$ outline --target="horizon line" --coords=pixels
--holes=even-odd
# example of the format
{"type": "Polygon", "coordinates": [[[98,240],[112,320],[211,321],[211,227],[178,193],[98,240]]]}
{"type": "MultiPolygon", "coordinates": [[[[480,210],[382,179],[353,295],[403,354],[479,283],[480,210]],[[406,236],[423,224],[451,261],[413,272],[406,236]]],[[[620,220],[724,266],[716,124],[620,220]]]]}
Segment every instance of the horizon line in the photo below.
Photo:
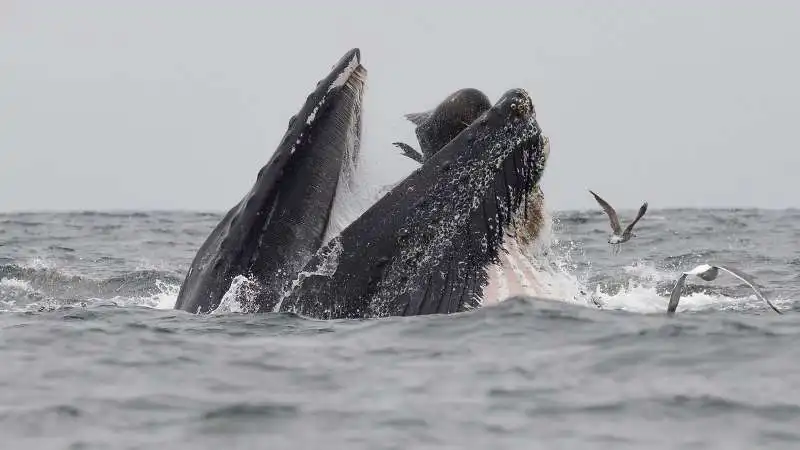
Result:
{"type": "MultiPolygon", "coordinates": [[[[85,214],[89,213],[114,214],[159,213],[188,213],[225,214],[230,208],[223,209],[157,208],[99,208],[95,209],[87,208],[67,208],[63,209],[51,208],[45,208],[19,209],[0,210],[0,214],[85,214]]],[[[800,211],[800,207],[769,207],[747,206],[720,206],[708,207],[686,206],[675,206],[671,207],[656,208],[650,207],[648,211],[668,211],[687,210],[710,211],[800,211]]],[[[600,208],[568,208],[564,209],[546,208],[549,212],[562,213],[597,212],[604,213],[600,208]]],[[[639,209],[638,207],[616,208],[620,211],[639,209]]]]}

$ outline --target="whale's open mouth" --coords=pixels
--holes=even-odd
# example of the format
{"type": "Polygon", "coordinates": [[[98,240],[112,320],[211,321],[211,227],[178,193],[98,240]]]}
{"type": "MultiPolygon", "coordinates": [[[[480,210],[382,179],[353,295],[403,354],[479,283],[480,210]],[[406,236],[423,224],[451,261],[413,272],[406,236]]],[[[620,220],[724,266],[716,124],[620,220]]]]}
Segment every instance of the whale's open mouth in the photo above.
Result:
{"type": "Polygon", "coordinates": [[[532,101],[524,90],[514,89],[505,93],[501,99],[350,225],[335,239],[318,253],[303,270],[304,275],[281,306],[281,310],[323,318],[330,318],[447,313],[469,309],[480,304],[482,292],[487,283],[489,265],[498,262],[506,233],[519,217],[525,218],[527,202],[532,199],[547,158],[547,143],[536,120],[532,101]],[[338,255],[334,270],[322,269],[330,265],[330,254],[338,255]]]}
{"type": "MultiPolygon", "coordinates": [[[[508,232],[527,212],[547,160],[547,143],[536,120],[533,103],[525,90],[512,89],[439,149],[420,167],[343,230],[330,226],[338,190],[352,169],[359,150],[362,96],[367,78],[356,48],[340,59],[326,78],[319,82],[289,126],[272,158],[259,172],[253,187],[225,216],[198,251],[180,291],[175,307],[198,313],[216,309],[235,276],[242,275],[256,281],[256,297],[242,307],[248,311],[292,310],[301,314],[329,318],[430,314],[462,311],[479,305],[490,265],[497,262],[508,232]],[[337,256],[332,265],[329,256],[337,256]]],[[[487,106],[477,102],[480,111],[487,106]]]]}

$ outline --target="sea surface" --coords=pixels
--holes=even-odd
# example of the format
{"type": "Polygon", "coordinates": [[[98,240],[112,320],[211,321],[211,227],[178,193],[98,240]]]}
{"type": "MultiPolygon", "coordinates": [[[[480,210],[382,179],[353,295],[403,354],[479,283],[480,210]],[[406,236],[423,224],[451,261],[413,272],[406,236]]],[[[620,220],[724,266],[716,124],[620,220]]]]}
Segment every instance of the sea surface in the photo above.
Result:
{"type": "MultiPolygon", "coordinates": [[[[249,315],[227,312],[200,316],[172,310],[180,283],[197,249],[221,217],[221,212],[101,212],[0,214],[0,448],[8,449],[526,449],[800,449],[800,220],[800,210],[650,210],[637,227],[638,236],[613,255],[606,241],[610,229],[605,215],[599,210],[554,212],[544,279],[550,290],[546,298],[514,298],[464,314],[354,321],[317,321],[286,314],[249,315]],[[676,317],[664,316],[670,290],[679,273],[707,261],[730,263],[753,275],[784,315],[777,315],[758,300],[746,285],[723,273],[713,283],[690,278],[676,317]]],[[[636,214],[621,210],[623,220],[636,214]]]]}

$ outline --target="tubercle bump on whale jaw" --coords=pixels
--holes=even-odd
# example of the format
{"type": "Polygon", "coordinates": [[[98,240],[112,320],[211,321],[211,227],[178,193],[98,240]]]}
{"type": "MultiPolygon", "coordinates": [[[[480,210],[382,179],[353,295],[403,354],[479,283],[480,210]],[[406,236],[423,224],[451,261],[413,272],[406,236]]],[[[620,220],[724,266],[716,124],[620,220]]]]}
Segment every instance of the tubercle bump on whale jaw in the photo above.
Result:
{"type": "Polygon", "coordinates": [[[275,158],[282,157],[287,158],[292,155],[308,136],[320,112],[328,106],[328,101],[334,97],[335,92],[343,87],[352,76],[358,76],[362,84],[366,84],[367,70],[361,63],[361,56],[360,49],[354,48],[343,55],[337,63],[333,65],[330,73],[318,82],[316,88],[309,95],[297,114],[290,118],[287,130],[282,138],[278,147],[267,165],[270,165],[275,158]],[[280,150],[289,148],[288,154],[284,151],[280,150]]]}
{"type": "MultiPolygon", "coordinates": [[[[266,164],[259,170],[254,184],[248,196],[265,198],[273,190],[273,178],[280,178],[284,167],[292,157],[297,150],[302,148],[311,134],[319,116],[330,106],[330,100],[336,98],[337,92],[346,86],[354,76],[362,89],[366,85],[368,76],[367,70],[361,63],[361,54],[359,48],[353,48],[344,54],[337,63],[333,65],[330,73],[325,77],[317,82],[315,89],[308,95],[306,100],[298,112],[290,118],[287,129],[279,144],[266,164]],[[270,180],[262,185],[262,179],[270,172],[270,180]]],[[[360,107],[356,117],[360,136],[361,112],[360,107]]]]}

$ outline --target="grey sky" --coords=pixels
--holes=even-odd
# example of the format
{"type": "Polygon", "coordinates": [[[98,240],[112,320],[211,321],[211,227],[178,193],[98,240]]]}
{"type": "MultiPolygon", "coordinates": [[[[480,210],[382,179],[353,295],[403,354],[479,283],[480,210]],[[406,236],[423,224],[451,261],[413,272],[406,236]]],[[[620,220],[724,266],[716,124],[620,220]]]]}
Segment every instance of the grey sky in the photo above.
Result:
{"type": "Polygon", "coordinates": [[[636,208],[645,199],[652,207],[753,206],[771,208],[800,206],[800,160],[794,135],[800,115],[800,63],[796,62],[800,37],[800,3],[788,1],[521,1],[517,0],[368,2],[363,0],[309,1],[210,1],[4,0],[0,5],[0,210],[83,209],[227,209],[240,199],[275,148],[289,120],[318,81],[348,48],[360,47],[369,78],[365,104],[365,151],[388,179],[397,179],[414,168],[389,143],[400,138],[416,145],[411,124],[401,115],[432,107],[447,94],[462,87],[482,88],[493,101],[507,89],[521,86],[532,94],[541,125],[551,140],[551,158],[542,184],[552,209],[597,208],[587,188],[595,190],[618,208],[636,208]]]}

